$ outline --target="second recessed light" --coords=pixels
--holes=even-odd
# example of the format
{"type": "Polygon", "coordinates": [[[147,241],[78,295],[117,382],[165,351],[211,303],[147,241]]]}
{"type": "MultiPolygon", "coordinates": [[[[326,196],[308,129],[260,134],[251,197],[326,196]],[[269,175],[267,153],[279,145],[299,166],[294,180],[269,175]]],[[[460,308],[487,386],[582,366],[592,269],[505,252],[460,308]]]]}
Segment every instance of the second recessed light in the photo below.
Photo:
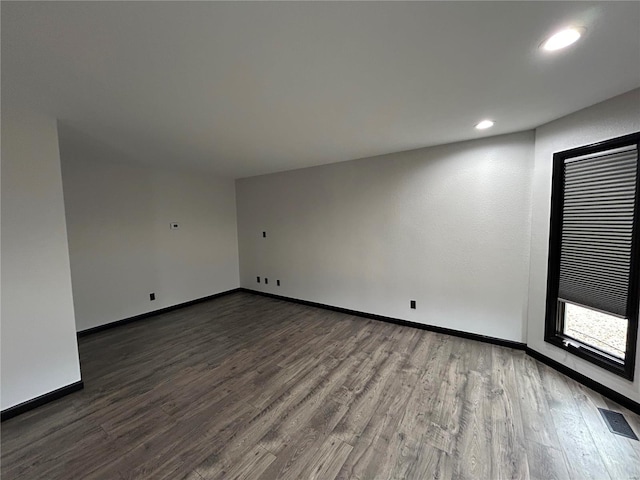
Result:
{"type": "Polygon", "coordinates": [[[546,51],[554,51],[562,49],[576,42],[581,37],[585,30],[582,26],[579,28],[567,28],[556,33],[550,37],[541,44],[541,48],[546,51]]]}
{"type": "Polygon", "coordinates": [[[495,122],[491,120],[482,120],[482,121],[477,124],[476,124],[475,128],[481,130],[487,129],[492,127],[493,126],[495,122]]]}

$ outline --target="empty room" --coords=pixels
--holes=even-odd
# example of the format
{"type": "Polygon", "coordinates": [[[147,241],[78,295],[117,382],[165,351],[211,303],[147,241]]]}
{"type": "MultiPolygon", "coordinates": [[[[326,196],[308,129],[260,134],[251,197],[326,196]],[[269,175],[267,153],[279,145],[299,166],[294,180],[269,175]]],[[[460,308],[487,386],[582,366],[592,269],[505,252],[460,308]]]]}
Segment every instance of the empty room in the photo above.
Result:
{"type": "Polygon", "coordinates": [[[638,335],[640,284],[640,2],[382,2],[1,1],[1,21],[1,478],[32,480],[216,479],[603,480],[640,479],[640,346],[638,335]]]}

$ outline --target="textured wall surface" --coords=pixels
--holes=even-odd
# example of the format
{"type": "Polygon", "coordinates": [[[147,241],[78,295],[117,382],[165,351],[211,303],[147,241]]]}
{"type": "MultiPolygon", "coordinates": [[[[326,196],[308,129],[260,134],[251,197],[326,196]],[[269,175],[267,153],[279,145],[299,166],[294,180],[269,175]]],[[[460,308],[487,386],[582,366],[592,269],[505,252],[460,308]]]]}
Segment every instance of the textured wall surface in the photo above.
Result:
{"type": "Polygon", "coordinates": [[[71,282],[57,131],[55,119],[32,111],[18,103],[10,104],[3,84],[2,101],[2,116],[1,255],[2,259],[1,274],[2,289],[1,310],[1,408],[5,409],[80,380],[77,340],[75,333],[71,282]]]}
{"type": "Polygon", "coordinates": [[[533,169],[533,131],[474,141],[244,179],[236,181],[241,280],[241,286],[306,300],[516,341],[524,341],[530,225],[530,188],[533,169]],[[256,276],[269,277],[269,284],[257,283],[256,276]],[[410,300],[417,300],[417,310],[409,309],[410,300]]]}
{"type": "Polygon", "coordinates": [[[532,217],[531,256],[528,323],[528,345],[543,354],[635,400],[640,402],[640,384],[638,380],[638,368],[636,368],[636,382],[630,382],[556,347],[544,342],[544,331],[550,210],[551,198],[552,160],[553,153],[640,131],[640,90],[635,90],[585,109],[540,127],[536,129],[535,152],[535,167],[532,202],[533,210],[532,217]]]}
{"type": "Polygon", "coordinates": [[[119,163],[119,154],[105,145],[99,145],[75,131],[61,127],[60,143],[77,330],[82,330],[239,287],[235,193],[233,180],[221,179],[210,174],[191,173],[119,163]],[[170,230],[170,222],[179,222],[178,230],[170,230]],[[156,293],[156,301],[149,301],[150,292],[156,293]]]}

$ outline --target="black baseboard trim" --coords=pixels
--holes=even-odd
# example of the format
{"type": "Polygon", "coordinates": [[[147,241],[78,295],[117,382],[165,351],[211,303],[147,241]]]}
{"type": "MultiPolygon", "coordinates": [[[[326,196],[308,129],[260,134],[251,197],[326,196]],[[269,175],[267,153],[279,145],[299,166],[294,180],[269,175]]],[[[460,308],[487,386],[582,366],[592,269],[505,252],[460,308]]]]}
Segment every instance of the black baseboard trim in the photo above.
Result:
{"type": "Polygon", "coordinates": [[[19,404],[4,410],[2,409],[0,421],[4,422],[9,419],[48,403],[84,388],[83,380],[81,380],[68,385],[19,404]]]}
{"type": "Polygon", "coordinates": [[[525,350],[528,355],[565,375],[621,405],[635,413],[640,415],[640,404],[608,387],[582,374],[575,371],[563,364],[552,359],[527,346],[525,350]]]}
{"type": "Polygon", "coordinates": [[[434,332],[478,341],[520,350],[525,350],[527,344],[519,342],[467,332],[436,326],[425,324],[374,314],[309,301],[292,298],[264,292],[257,291],[241,287],[240,291],[308,306],[316,307],[347,314],[404,326],[426,330],[434,332]]]}
{"type": "Polygon", "coordinates": [[[156,310],[131,317],[90,328],[77,332],[78,338],[121,326],[161,314],[190,306],[241,291],[240,287],[230,290],[182,303],[156,310]]]}

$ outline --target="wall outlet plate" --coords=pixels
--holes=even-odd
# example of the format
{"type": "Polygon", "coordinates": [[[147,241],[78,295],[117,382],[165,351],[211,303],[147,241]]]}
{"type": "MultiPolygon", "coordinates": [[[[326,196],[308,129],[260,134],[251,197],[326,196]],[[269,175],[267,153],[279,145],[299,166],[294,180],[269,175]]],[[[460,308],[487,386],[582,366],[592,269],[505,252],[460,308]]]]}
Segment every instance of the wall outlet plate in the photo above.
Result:
{"type": "Polygon", "coordinates": [[[179,223],[175,222],[171,222],[170,225],[170,229],[173,230],[179,229],[179,223]]]}

